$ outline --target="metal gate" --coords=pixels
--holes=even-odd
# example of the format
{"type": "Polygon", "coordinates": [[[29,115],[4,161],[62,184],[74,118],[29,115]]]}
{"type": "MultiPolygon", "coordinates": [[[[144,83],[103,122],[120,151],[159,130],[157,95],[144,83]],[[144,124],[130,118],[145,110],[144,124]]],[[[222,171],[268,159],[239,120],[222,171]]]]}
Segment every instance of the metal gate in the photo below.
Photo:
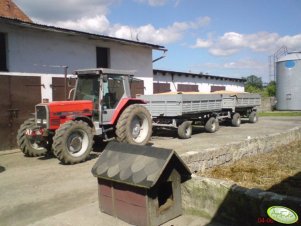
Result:
{"type": "Polygon", "coordinates": [[[19,126],[28,118],[33,117],[34,107],[36,104],[40,103],[41,99],[41,81],[40,77],[26,76],[16,76],[0,75],[0,150],[12,149],[17,147],[16,137],[19,126]]]}

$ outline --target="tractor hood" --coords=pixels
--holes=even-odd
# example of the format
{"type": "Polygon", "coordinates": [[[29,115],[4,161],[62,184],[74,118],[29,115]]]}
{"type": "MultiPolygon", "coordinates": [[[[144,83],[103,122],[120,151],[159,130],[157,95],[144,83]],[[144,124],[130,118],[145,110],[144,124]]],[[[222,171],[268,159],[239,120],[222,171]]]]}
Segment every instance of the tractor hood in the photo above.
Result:
{"type": "Polygon", "coordinates": [[[62,124],[68,121],[78,119],[76,118],[90,117],[92,116],[93,108],[93,102],[88,100],[81,100],[77,101],[56,101],[49,103],[44,103],[36,105],[36,120],[38,125],[41,121],[41,126],[45,127],[49,129],[54,130],[58,128],[62,124]]]}
{"type": "Polygon", "coordinates": [[[47,103],[48,107],[50,113],[62,113],[60,114],[67,113],[91,113],[92,115],[93,106],[93,102],[88,100],[80,100],[76,101],[56,101],[49,103],[47,103]]]}

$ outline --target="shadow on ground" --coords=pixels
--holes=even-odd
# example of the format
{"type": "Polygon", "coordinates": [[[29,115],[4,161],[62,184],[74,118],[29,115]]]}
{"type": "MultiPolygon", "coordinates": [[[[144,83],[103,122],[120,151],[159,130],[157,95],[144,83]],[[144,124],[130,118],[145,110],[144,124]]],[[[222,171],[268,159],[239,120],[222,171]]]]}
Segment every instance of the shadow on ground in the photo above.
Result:
{"type": "Polygon", "coordinates": [[[6,169],[5,167],[1,166],[0,167],[0,173],[4,172],[6,169]]]}
{"type": "Polygon", "coordinates": [[[265,191],[258,189],[249,189],[234,185],[230,189],[230,190],[210,222],[206,226],[214,225],[221,222],[223,225],[232,226],[238,226],[245,225],[243,226],[266,225],[285,225],[271,220],[267,214],[267,209],[272,206],[282,206],[287,207],[295,211],[299,217],[299,221],[292,225],[301,225],[301,171],[295,175],[284,180],[280,183],[274,185],[269,189],[265,191]]]}

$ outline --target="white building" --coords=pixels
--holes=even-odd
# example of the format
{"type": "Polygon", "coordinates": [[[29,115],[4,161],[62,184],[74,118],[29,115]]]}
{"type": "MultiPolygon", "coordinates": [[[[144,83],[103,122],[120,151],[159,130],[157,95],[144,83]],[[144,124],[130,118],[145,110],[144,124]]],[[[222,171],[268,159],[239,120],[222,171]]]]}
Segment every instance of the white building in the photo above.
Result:
{"type": "MultiPolygon", "coordinates": [[[[67,66],[70,74],[77,69],[102,67],[129,70],[136,70],[135,77],[144,80],[145,93],[150,95],[153,91],[152,81],[153,81],[152,50],[163,50],[165,47],[146,43],[138,42],[82,32],[26,22],[18,20],[0,17],[0,39],[1,45],[5,47],[0,49],[1,61],[6,63],[2,63],[0,67],[0,72],[6,72],[10,75],[33,75],[42,76],[42,83],[48,85],[50,77],[64,74],[64,68],[59,66],[67,66]]],[[[52,100],[50,93],[45,93],[47,89],[42,89],[42,97],[52,100]]]]}
{"type": "Polygon", "coordinates": [[[200,74],[180,72],[163,70],[156,70],[155,68],[154,72],[153,85],[154,93],[165,92],[187,91],[200,92],[211,92],[221,90],[231,91],[238,92],[244,92],[244,84],[245,80],[241,79],[226,77],[217,76],[200,74]]]}

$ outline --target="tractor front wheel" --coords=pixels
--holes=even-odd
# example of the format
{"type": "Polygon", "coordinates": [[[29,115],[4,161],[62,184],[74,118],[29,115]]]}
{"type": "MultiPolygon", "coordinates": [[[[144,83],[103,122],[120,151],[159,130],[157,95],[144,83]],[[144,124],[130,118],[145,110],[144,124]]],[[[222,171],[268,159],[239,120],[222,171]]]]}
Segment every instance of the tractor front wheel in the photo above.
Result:
{"type": "Polygon", "coordinates": [[[143,106],[138,104],[134,104],[127,107],[122,113],[118,120],[116,127],[116,134],[118,142],[126,142],[132,144],[136,144],[143,145],[147,143],[150,139],[152,131],[152,121],[151,116],[148,110],[143,106]]]}
{"type": "Polygon", "coordinates": [[[85,122],[80,120],[78,121],[70,121],[63,124],[58,128],[53,139],[53,144],[52,146],[54,155],[64,164],[74,164],[82,162],[86,160],[90,153],[92,149],[93,141],[93,137],[92,128],[85,122]]]}
{"type": "Polygon", "coordinates": [[[29,130],[34,130],[36,129],[35,120],[34,118],[29,118],[22,124],[21,125],[17,133],[17,143],[24,155],[28,157],[34,157],[41,156],[46,154],[48,150],[44,147],[38,144],[34,139],[30,139],[30,138],[26,136],[26,130],[31,129],[29,130]]]}

